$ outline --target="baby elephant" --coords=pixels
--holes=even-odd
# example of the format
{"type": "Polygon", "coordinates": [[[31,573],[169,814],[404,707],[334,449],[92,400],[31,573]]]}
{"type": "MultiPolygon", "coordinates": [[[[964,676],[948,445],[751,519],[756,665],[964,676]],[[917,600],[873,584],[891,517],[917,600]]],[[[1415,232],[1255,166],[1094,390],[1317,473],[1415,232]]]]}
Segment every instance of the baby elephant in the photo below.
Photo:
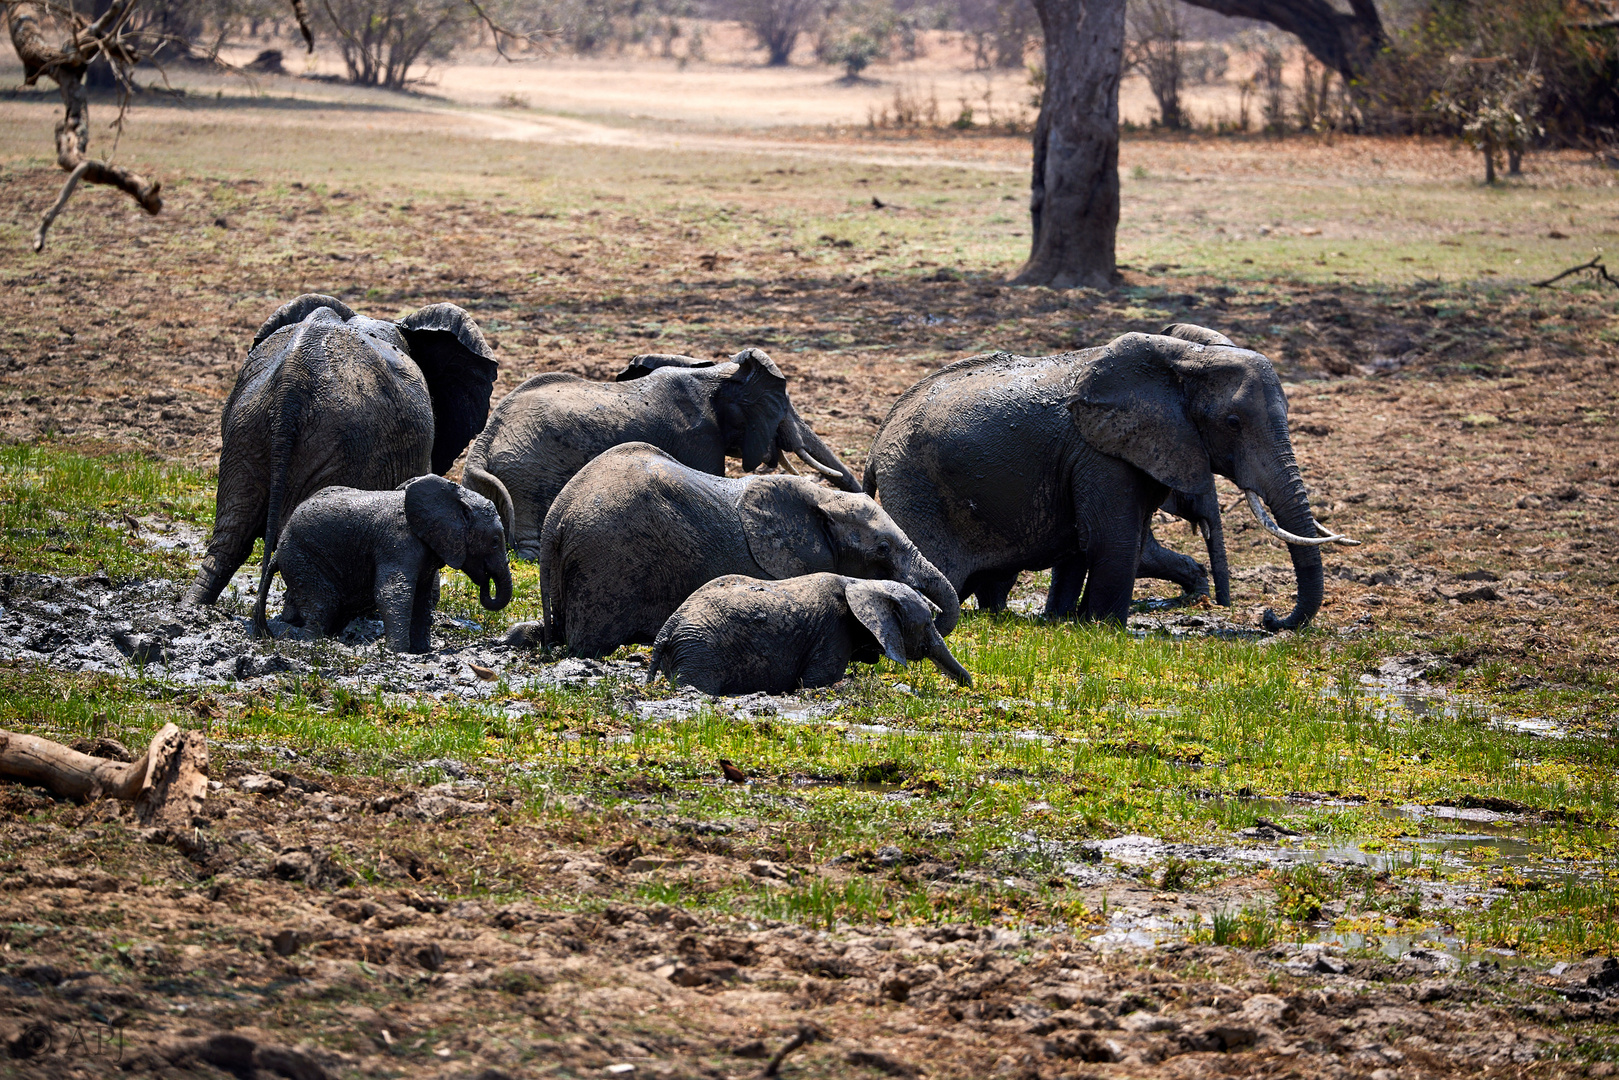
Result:
{"type": "MultiPolygon", "coordinates": [[[[325,635],[337,634],[354,618],[376,612],[382,616],[388,648],[398,652],[424,653],[430,650],[429,629],[439,593],[439,571],[444,565],[461,571],[480,586],[482,607],[498,611],[510,601],[512,586],[502,523],[490,500],[437,475],[420,476],[391,491],[365,491],[339,486],[326,487],[298,506],[285,524],[264,583],[278,569],[287,588],[282,622],[325,635]]],[[[261,590],[254,614],[255,627],[264,634],[268,587],[261,590]]]]}
{"type": "Polygon", "coordinates": [[[851,660],[875,662],[884,655],[898,663],[927,658],[962,685],[971,685],[971,677],[950,652],[932,621],[940,609],[909,586],[896,581],[852,578],[825,572],[778,580],[764,580],[738,575],[721,576],[700,587],[668,618],[657,635],[647,677],[649,683],[662,671],[668,679],[717,695],[784,692],[831,685],[842,678],[851,660]]]}

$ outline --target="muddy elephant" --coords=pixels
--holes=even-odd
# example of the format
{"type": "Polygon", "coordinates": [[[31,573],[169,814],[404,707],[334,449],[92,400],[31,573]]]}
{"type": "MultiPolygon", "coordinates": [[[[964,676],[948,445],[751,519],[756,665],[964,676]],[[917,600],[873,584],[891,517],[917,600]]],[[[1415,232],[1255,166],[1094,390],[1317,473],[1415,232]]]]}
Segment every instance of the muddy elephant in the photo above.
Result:
{"type": "Polygon", "coordinates": [[[770,580],[821,572],[902,581],[940,607],[936,622],[940,633],[950,633],[960,613],[955,591],[875,501],[864,495],[833,490],[804,477],[773,475],[726,478],[688,467],[660,449],[644,443],[627,443],[605,452],[579,471],[556,498],[542,528],[541,575],[545,641],[584,656],[602,656],[627,643],[652,644],[665,621],[699,586],[730,573],[770,580]]]}
{"type": "Polygon", "coordinates": [[[1265,529],[1289,544],[1297,582],[1297,606],[1284,619],[1267,610],[1263,622],[1269,630],[1303,627],[1317,614],[1324,590],[1320,545],[1348,541],[1316,524],[1288,436],[1286,396],[1270,361],[1203,327],[1173,326],[1163,335],[1127,334],[1100,348],[1040,358],[995,354],[965,359],[928,376],[899,399],[877,433],[864,484],[962,596],[977,594],[983,607],[996,609],[1021,570],[1055,567],[1046,612],[1125,621],[1152,514],[1173,490],[1212,500],[1215,474],[1237,483],[1265,529]]]}
{"type": "Polygon", "coordinates": [[[688,684],[708,694],[784,693],[795,689],[830,686],[843,678],[851,660],[874,664],[883,655],[899,664],[927,658],[961,685],[971,685],[971,676],[953,656],[933,623],[938,607],[909,586],[896,581],[857,579],[830,573],[817,573],[770,582],[740,575],[725,575],[701,586],[671,614],[656,636],[646,679],[650,683],[661,671],[671,683],[688,684]]]}
{"type": "MultiPolygon", "coordinates": [[[[326,487],[300,504],[289,516],[274,553],[266,561],[269,575],[279,570],[287,588],[281,622],[322,635],[336,635],[354,618],[375,612],[383,619],[387,646],[397,652],[423,653],[430,650],[429,632],[439,593],[439,571],[446,565],[465,574],[479,586],[481,606],[490,611],[504,609],[513,592],[503,529],[494,506],[485,498],[437,475],[424,475],[390,491],[366,491],[344,487],[326,487]]],[[[254,615],[255,627],[266,632],[267,588],[261,588],[254,615]]]]}
{"type": "MultiPolygon", "coordinates": [[[[223,413],[215,525],[202,566],[185,599],[211,605],[263,536],[267,566],[287,516],[304,500],[328,485],[386,491],[417,475],[446,472],[485,422],[498,366],[476,324],[466,312],[451,304],[432,304],[394,323],[360,316],[332,297],[307,293],[281,307],[259,328],[223,413]]],[[[269,574],[261,573],[261,596],[269,574]]]]}
{"type": "Polygon", "coordinates": [[[501,512],[511,544],[520,558],[540,558],[540,533],[551,504],[568,481],[589,461],[613,446],[629,442],[653,444],[691,468],[723,476],[727,456],[740,456],[745,471],[787,463],[788,452],[847,492],[860,491],[859,481],[798,414],[787,394],[785,378],[764,352],[747,348],[729,362],[711,365],[683,356],[637,357],[615,383],[594,382],[561,372],[533,376],[501,400],[468,454],[462,482],[490,498],[501,512]]]}

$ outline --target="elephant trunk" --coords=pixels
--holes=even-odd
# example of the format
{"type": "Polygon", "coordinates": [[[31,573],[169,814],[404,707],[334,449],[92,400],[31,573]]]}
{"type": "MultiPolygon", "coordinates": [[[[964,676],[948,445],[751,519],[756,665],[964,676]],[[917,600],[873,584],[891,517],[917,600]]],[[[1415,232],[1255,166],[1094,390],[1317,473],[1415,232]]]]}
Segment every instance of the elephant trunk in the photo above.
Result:
{"type": "Polygon", "coordinates": [[[794,410],[784,423],[785,447],[816,472],[824,476],[840,489],[849,492],[859,492],[863,490],[860,480],[853,473],[794,410]]]}
{"type": "MultiPolygon", "coordinates": [[[[1295,609],[1285,618],[1279,619],[1269,608],[1263,613],[1262,624],[1267,631],[1295,630],[1306,626],[1319,611],[1324,595],[1323,562],[1319,546],[1290,544],[1289,549],[1296,577],[1297,595],[1295,609]]],[[[1289,450],[1280,458],[1281,482],[1266,493],[1265,501],[1282,529],[1302,537],[1314,537],[1317,532],[1303,480],[1289,450]]]]}
{"type": "Polygon", "coordinates": [[[492,574],[487,574],[479,581],[480,591],[480,602],[483,608],[490,611],[502,610],[509,603],[512,593],[512,580],[509,567],[497,567],[492,574]],[[491,598],[490,589],[491,580],[495,586],[495,593],[491,598]]]}
{"type": "Polygon", "coordinates": [[[918,552],[913,559],[913,571],[905,582],[940,608],[933,625],[941,635],[948,635],[954,628],[960,618],[960,600],[949,580],[918,552]]]}
{"type": "Polygon", "coordinates": [[[973,685],[971,675],[952,654],[937,629],[929,627],[930,638],[928,656],[938,668],[953,679],[960,685],[969,687],[973,685]]]}

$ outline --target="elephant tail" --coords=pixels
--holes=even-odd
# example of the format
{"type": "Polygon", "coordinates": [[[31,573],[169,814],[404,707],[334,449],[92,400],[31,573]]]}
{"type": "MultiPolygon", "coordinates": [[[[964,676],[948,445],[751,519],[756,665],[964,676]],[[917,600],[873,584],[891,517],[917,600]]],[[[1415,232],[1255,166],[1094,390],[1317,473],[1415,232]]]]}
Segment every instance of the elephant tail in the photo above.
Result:
{"type": "Polygon", "coordinates": [[[668,623],[661,629],[655,640],[648,664],[648,668],[644,680],[644,684],[649,685],[655,681],[660,673],[664,658],[668,641],[668,623]]]}
{"type": "Polygon", "coordinates": [[[542,614],[545,637],[548,646],[562,646],[566,644],[565,605],[562,583],[562,531],[558,523],[552,522],[549,514],[547,524],[553,526],[542,533],[541,561],[542,614]]]}
{"type": "Polygon", "coordinates": [[[462,485],[489,499],[495,506],[500,517],[508,545],[514,543],[515,509],[509,491],[501,480],[474,462],[470,456],[463,469],[462,485]]]}
{"type": "Polygon", "coordinates": [[[875,498],[877,494],[876,456],[874,452],[868,458],[863,475],[862,488],[867,496],[875,498]]]}
{"type": "Polygon", "coordinates": [[[265,632],[266,626],[264,614],[268,599],[269,584],[276,570],[275,552],[281,529],[292,460],[302,427],[305,397],[295,384],[280,386],[271,436],[270,457],[270,475],[263,540],[264,544],[257,604],[255,608],[254,625],[259,634],[265,632]]]}
{"type": "Polygon", "coordinates": [[[268,554],[263,558],[258,594],[252,617],[255,636],[263,637],[268,635],[267,612],[269,585],[278,569],[278,560],[274,554],[268,554]]]}

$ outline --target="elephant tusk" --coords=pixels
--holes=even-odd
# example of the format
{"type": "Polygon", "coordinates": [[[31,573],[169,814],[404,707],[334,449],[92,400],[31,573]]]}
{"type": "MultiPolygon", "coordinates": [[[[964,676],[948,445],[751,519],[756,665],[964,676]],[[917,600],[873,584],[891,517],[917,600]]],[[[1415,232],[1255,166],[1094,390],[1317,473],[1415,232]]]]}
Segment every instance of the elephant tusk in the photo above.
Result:
{"type": "Polygon", "coordinates": [[[1302,537],[1282,529],[1273,518],[1256,491],[1244,489],[1249,507],[1255,518],[1264,529],[1284,542],[1292,545],[1307,546],[1321,546],[1331,543],[1357,545],[1359,542],[1337,534],[1332,534],[1312,518],[1312,524],[1325,535],[1313,538],[1302,537]]]}
{"type": "Polygon", "coordinates": [[[1343,535],[1333,534],[1325,527],[1312,518],[1312,523],[1319,532],[1326,536],[1332,536],[1335,543],[1350,546],[1359,546],[1361,542],[1343,535]]]}
{"type": "Polygon", "coordinates": [[[829,479],[838,480],[842,478],[842,473],[819,462],[802,450],[794,450],[795,455],[819,474],[829,479]]]}
{"type": "Polygon", "coordinates": [[[777,463],[783,471],[791,475],[800,475],[799,470],[793,466],[787,455],[783,454],[778,456],[777,463]]]}

